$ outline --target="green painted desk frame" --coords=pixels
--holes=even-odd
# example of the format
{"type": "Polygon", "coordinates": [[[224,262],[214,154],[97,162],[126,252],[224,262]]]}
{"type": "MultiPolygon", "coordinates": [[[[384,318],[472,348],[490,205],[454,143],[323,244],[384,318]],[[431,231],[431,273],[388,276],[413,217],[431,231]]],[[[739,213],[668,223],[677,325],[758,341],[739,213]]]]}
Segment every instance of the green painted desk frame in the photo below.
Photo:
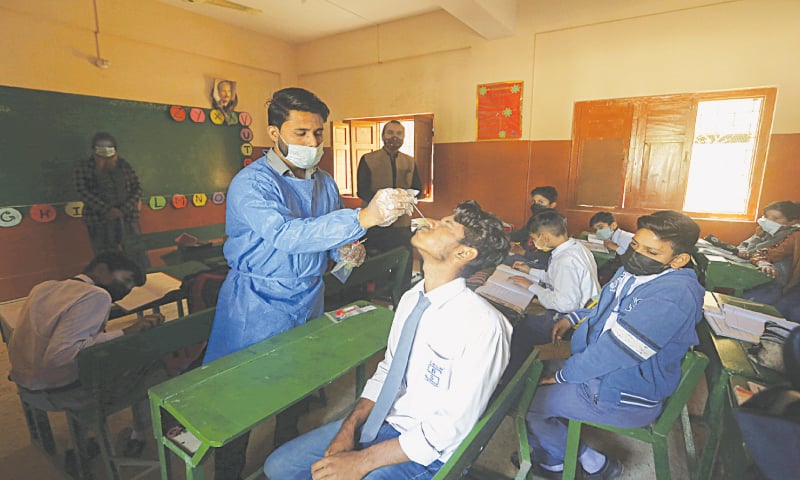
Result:
{"type": "MultiPolygon", "coordinates": [[[[356,397],[360,394],[366,381],[364,362],[385,348],[394,312],[379,306],[375,310],[335,323],[323,316],[151,388],[149,392],[154,432],[158,448],[162,479],[169,478],[169,450],[184,461],[187,480],[204,478],[203,463],[210,450],[224,445],[313,392],[356,368],[356,397]],[[168,438],[162,428],[162,412],[168,412],[201,442],[195,453],[186,452],[168,438]]],[[[355,302],[363,306],[369,302],[355,302]]]]}
{"type": "Polygon", "coordinates": [[[735,425],[731,425],[730,404],[731,395],[730,378],[734,376],[742,377],[770,385],[781,382],[782,378],[777,372],[755,365],[747,358],[748,343],[733,339],[716,336],[706,322],[702,320],[697,329],[700,342],[698,349],[707,355],[710,361],[706,371],[706,377],[708,388],[708,398],[703,416],[708,429],[707,439],[697,466],[697,479],[703,480],[712,478],[717,455],[721,444],[728,444],[731,439],[727,438],[731,432],[737,432],[735,425]]]}
{"type": "Polygon", "coordinates": [[[771,278],[766,276],[753,265],[749,263],[738,263],[719,257],[719,259],[711,258],[701,252],[694,252],[693,257],[699,278],[709,292],[718,288],[731,289],[734,296],[742,297],[743,291],[771,282],[771,278]]]}
{"type": "MultiPolygon", "coordinates": [[[[537,388],[543,367],[542,363],[538,358],[539,351],[534,349],[514,376],[490,403],[484,413],[450,458],[434,476],[432,480],[455,480],[464,478],[465,473],[469,471],[467,478],[489,478],[496,477],[496,473],[479,470],[469,472],[474,462],[482,452],[485,446],[492,437],[507,414],[512,417],[517,435],[520,452],[530,452],[525,417],[537,388]]],[[[521,456],[521,463],[515,479],[520,480],[527,478],[531,465],[530,453],[521,456]]]]}

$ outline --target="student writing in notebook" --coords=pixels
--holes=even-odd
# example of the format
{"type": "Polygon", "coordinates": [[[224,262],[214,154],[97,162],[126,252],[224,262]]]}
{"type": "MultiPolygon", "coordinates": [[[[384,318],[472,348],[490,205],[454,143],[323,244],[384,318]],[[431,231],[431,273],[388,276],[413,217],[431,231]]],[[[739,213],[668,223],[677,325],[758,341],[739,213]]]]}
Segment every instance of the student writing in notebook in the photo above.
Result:
{"type": "Polygon", "coordinates": [[[555,187],[551,186],[539,186],[530,191],[530,204],[531,216],[524,227],[518,231],[512,232],[510,236],[512,243],[509,256],[504,263],[511,266],[515,261],[525,261],[529,267],[539,269],[545,269],[550,256],[549,251],[544,251],[537,249],[529,236],[530,229],[533,218],[536,214],[546,209],[555,209],[557,205],[558,193],[555,187]]]}
{"type": "MultiPolygon", "coordinates": [[[[510,278],[512,282],[533,292],[541,305],[546,309],[546,313],[535,315],[527,315],[515,325],[511,348],[512,356],[509,369],[504,378],[510,378],[523,362],[534,345],[549,343],[554,320],[564,314],[581,308],[600,291],[596,263],[592,254],[581,242],[569,237],[566,218],[551,208],[538,212],[529,224],[531,239],[539,250],[551,253],[550,262],[540,280],[530,275],[522,275],[510,278]]],[[[525,274],[532,269],[523,262],[517,262],[513,267],[525,274]]]]}

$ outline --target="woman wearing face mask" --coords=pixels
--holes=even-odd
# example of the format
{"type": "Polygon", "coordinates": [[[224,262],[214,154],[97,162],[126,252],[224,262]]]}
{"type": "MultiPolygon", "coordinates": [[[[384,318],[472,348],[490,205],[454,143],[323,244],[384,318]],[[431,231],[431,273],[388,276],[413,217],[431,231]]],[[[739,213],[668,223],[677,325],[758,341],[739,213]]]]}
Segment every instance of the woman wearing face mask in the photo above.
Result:
{"type": "Polygon", "coordinates": [[[74,170],[74,182],[79,195],[84,204],[82,217],[87,226],[90,242],[95,255],[105,251],[124,251],[143,268],[149,266],[145,251],[136,247],[136,240],[141,233],[139,222],[139,205],[142,193],[139,181],[134,170],[126,160],[118,156],[116,139],[108,133],[100,132],[95,134],[92,140],[92,155],[88,159],[79,161],[74,170]]]}
{"type": "Polygon", "coordinates": [[[744,292],[745,298],[763,303],[772,304],[789,320],[800,321],[800,204],[792,201],[778,201],[765,207],[763,216],[758,219],[758,226],[754,235],[741,243],[738,247],[740,257],[748,259],[766,275],[776,280],[773,282],[744,292]]]}

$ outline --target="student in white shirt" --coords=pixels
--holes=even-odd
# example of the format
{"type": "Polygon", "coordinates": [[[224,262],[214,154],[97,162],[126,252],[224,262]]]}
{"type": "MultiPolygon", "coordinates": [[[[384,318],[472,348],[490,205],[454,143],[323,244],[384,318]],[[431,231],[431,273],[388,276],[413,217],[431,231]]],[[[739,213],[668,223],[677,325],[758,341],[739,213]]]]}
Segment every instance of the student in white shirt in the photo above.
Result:
{"type": "Polygon", "coordinates": [[[530,236],[537,249],[551,252],[550,262],[544,274],[538,274],[522,262],[515,263],[514,267],[527,275],[510,278],[512,282],[533,292],[541,305],[548,310],[542,315],[528,315],[515,325],[511,348],[512,355],[509,368],[504,378],[510,378],[523,362],[533,346],[549,343],[554,320],[567,313],[583,307],[600,292],[596,263],[592,254],[581,242],[569,237],[567,230],[567,220],[554,209],[546,209],[536,214],[530,223],[530,236]]]}
{"type": "Polygon", "coordinates": [[[469,201],[458,205],[454,214],[439,221],[429,220],[430,228],[418,231],[411,241],[424,260],[424,280],[407,292],[399,303],[388,341],[385,357],[367,384],[357,405],[346,419],[331,423],[288,442],[272,453],[265,463],[264,473],[272,480],[346,477],[373,480],[431,479],[442,466],[471,429],[483,411],[508,361],[511,326],[505,318],[485,300],[466,287],[464,278],[481,269],[498,265],[508,251],[509,241],[498,218],[481,210],[477,203],[469,201]],[[402,366],[401,349],[401,333],[405,324],[413,321],[412,312],[418,303],[430,305],[422,313],[399,390],[388,395],[388,416],[377,418],[369,416],[382,402],[382,389],[392,383],[387,378],[395,362],[402,366]],[[361,438],[365,426],[376,425],[377,436],[372,440],[361,438]]]}
{"type": "Polygon", "coordinates": [[[634,234],[623,230],[619,227],[612,213],[605,211],[601,211],[593,215],[590,219],[589,224],[590,228],[594,229],[597,237],[604,242],[604,246],[610,251],[615,251],[617,255],[623,255],[627,250],[633,238],[634,234]]]}

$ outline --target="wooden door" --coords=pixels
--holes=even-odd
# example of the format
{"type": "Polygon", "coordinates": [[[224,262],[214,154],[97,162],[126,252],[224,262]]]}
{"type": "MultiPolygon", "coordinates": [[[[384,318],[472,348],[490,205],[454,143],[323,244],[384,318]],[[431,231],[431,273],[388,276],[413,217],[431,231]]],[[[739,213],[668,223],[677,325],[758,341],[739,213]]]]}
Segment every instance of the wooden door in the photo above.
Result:
{"type": "Polygon", "coordinates": [[[434,175],[433,168],[433,117],[426,115],[415,115],[413,119],[414,121],[414,156],[418,172],[423,188],[423,193],[420,198],[431,198],[433,191],[433,179],[434,175]]]}
{"type": "Polygon", "coordinates": [[[350,125],[345,122],[331,122],[331,131],[333,162],[333,175],[336,182],[339,187],[340,194],[347,195],[355,195],[354,178],[355,178],[352,167],[350,143],[350,125]]]}

